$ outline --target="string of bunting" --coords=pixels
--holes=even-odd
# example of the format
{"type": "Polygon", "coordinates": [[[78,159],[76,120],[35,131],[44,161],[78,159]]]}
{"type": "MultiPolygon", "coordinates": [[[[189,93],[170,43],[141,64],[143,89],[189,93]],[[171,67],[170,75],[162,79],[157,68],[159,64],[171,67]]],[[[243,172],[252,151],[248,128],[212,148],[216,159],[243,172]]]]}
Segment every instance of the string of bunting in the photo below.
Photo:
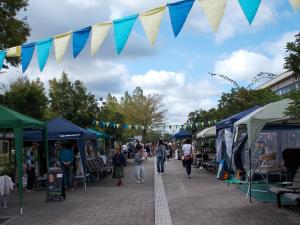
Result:
{"type": "MultiPolygon", "coordinates": [[[[150,126],[138,125],[125,124],[121,124],[113,122],[101,121],[94,121],[94,125],[101,128],[108,128],[119,129],[123,129],[146,130],[150,130],[154,127],[150,126]]],[[[216,124],[217,122],[215,119],[214,121],[198,122],[199,123],[189,124],[189,123],[181,125],[164,125],[160,127],[164,129],[164,130],[168,129],[172,130],[173,129],[179,129],[198,128],[203,128],[208,126],[212,126],[216,124]]]]}
{"type": "MultiPolygon", "coordinates": [[[[90,36],[91,36],[90,46],[91,50],[91,55],[94,56],[106,37],[111,27],[113,26],[115,45],[117,54],[120,54],[124,48],[136,21],[139,18],[143,26],[146,35],[153,46],[157,37],[165,10],[168,8],[172,29],[175,37],[177,37],[182,29],[193,5],[196,0],[184,0],[179,2],[169,3],[142,13],[132,15],[111,21],[99,23],[80,29],[76,31],[71,31],[48,38],[47,39],[12,47],[4,50],[0,50],[0,69],[2,68],[5,58],[14,57],[21,57],[22,65],[22,72],[24,73],[30,64],[35,48],[37,52],[39,71],[43,71],[53,45],[57,63],[61,63],[69,44],[72,38],[73,56],[75,59],[81,52],[85,46],[90,36]]],[[[208,20],[208,22],[214,32],[217,32],[219,26],[225,11],[228,0],[198,0],[201,7],[208,20]]],[[[237,0],[249,24],[251,25],[261,4],[261,0],[237,0]]],[[[288,0],[296,12],[300,7],[300,0],[288,0]]]]}

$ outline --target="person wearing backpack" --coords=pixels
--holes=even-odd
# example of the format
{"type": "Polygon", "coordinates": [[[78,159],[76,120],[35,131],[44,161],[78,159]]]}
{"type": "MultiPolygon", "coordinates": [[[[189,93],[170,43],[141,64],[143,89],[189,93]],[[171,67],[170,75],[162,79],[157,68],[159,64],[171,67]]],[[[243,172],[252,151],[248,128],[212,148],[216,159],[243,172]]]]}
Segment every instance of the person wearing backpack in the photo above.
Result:
{"type": "Polygon", "coordinates": [[[194,149],[191,143],[191,140],[187,139],[185,142],[185,143],[182,148],[183,153],[184,157],[183,156],[184,164],[186,169],[186,173],[187,173],[189,180],[191,177],[191,167],[193,160],[193,153],[194,149]]]}
{"type": "Polygon", "coordinates": [[[166,149],[165,145],[162,140],[159,140],[158,147],[157,145],[156,152],[157,168],[157,172],[158,176],[160,174],[164,174],[164,165],[166,158],[166,149]]]}

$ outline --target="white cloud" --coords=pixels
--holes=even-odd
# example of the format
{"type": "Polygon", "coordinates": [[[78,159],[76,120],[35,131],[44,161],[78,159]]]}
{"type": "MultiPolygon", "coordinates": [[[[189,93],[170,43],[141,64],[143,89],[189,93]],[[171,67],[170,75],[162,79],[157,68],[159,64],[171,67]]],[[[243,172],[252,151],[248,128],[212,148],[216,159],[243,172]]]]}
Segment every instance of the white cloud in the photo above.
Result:
{"type": "Polygon", "coordinates": [[[214,67],[214,72],[220,74],[226,75],[235,80],[240,81],[250,81],[254,76],[260,72],[269,72],[277,74],[284,72],[283,68],[285,52],[285,48],[287,41],[294,41],[294,36],[297,32],[289,32],[284,34],[276,40],[271,42],[267,42],[258,47],[254,47],[257,51],[252,50],[240,49],[233,52],[229,55],[220,60],[216,61],[214,67]],[[266,54],[262,53],[265,52],[266,54]]]}
{"type": "Polygon", "coordinates": [[[167,117],[169,123],[182,123],[186,121],[188,113],[195,110],[200,108],[204,109],[208,109],[216,105],[212,100],[212,97],[218,96],[220,92],[216,85],[206,80],[194,82],[188,80],[186,74],[182,72],[166,71],[162,71],[150,70],[144,74],[134,75],[127,81],[127,89],[131,90],[138,86],[139,86],[144,90],[145,94],[158,93],[156,94],[164,95],[164,103],[168,110],[167,117]]]}

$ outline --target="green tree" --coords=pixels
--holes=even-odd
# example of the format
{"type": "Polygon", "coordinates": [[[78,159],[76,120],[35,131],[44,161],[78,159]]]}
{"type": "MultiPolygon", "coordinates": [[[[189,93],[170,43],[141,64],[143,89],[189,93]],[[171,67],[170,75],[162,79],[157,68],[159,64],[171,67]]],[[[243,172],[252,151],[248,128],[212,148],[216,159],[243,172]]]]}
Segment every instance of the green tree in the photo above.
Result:
{"type": "Polygon", "coordinates": [[[286,45],[286,51],[288,55],[284,58],[285,60],[284,69],[286,69],[288,71],[292,72],[292,74],[294,78],[299,79],[300,77],[300,33],[299,33],[295,35],[295,41],[293,42],[288,42],[286,45]]]}
{"type": "Polygon", "coordinates": [[[50,112],[47,114],[52,117],[57,116],[61,116],[70,121],[80,126],[86,127],[92,125],[95,118],[99,112],[99,108],[95,96],[88,92],[82,81],[77,80],[73,83],[68,79],[68,75],[63,71],[62,77],[58,80],[55,78],[49,81],[50,112]]]}
{"type": "MultiPolygon", "coordinates": [[[[295,37],[295,41],[293,42],[288,42],[286,46],[286,52],[289,54],[284,58],[285,60],[284,68],[289,71],[291,72],[293,77],[298,80],[300,77],[300,33],[298,33],[295,37]]],[[[290,116],[292,118],[300,118],[300,91],[298,90],[299,91],[294,91],[286,95],[286,97],[290,97],[293,101],[293,103],[289,105],[289,106],[286,111],[286,115],[290,116]]]]}
{"type": "MultiPolygon", "coordinates": [[[[0,3],[0,49],[6,49],[10,47],[18,46],[25,42],[26,42],[27,38],[30,34],[30,30],[29,26],[26,21],[26,17],[22,18],[18,17],[18,13],[23,10],[25,10],[28,5],[28,0],[1,0],[0,3]]],[[[15,66],[20,63],[20,58],[12,58],[7,61],[12,65],[15,66]]]]}
{"type": "Polygon", "coordinates": [[[3,104],[10,108],[15,110],[19,112],[37,119],[43,119],[45,115],[45,110],[47,107],[48,99],[45,93],[44,85],[39,79],[30,81],[28,78],[18,78],[15,82],[11,83],[8,90],[3,95],[3,104]]]}

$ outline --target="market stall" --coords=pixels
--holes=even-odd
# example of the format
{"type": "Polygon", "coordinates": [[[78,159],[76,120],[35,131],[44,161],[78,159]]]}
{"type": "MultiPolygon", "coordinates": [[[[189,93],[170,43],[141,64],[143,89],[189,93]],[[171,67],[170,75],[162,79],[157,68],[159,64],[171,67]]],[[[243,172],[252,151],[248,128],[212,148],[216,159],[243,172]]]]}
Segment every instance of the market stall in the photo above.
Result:
{"type": "Polygon", "coordinates": [[[16,158],[17,172],[18,189],[20,205],[20,213],[23,214],[23,193],[22,170],[22,158],[23,138],[23,134],[24,130],[37,129],[41,130],[40,133],[40,140],[43,141],[43,146],[46,152],[47,169],[49,167],[48,162],[48,138],[47,133],[48,135],[46,123],[42,122],[9,109],[5,107],[0,105],[0,129],[9,130],[13,130],[14,136],[14,141],[16,158]]]}

